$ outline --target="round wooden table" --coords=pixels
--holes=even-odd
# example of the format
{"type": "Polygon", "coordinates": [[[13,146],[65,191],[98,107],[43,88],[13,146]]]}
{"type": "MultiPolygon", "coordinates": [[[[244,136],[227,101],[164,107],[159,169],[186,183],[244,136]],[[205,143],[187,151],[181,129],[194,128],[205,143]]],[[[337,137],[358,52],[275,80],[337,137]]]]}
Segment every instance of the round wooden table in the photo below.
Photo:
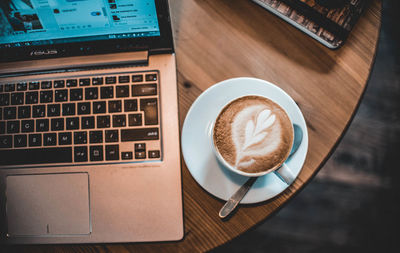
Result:
{"type": "Polygon", "coordinates": [[[372,1],[350,35],[344,46],[338,50],[333,51],[326,48],[270,13],[248,0],[170,0],[177,60],[180,121],[182,125],[189,107],[202,92],[213,84],[228,78],[247,76],[260,78],[276,84],[292,96],[302,110],[308,126],[309,136],[309,149],[305,164],[298,178],[286,191],[269,201],[252,205],[241,205],[239,209],[229,220],[223,221],[218,217],[218,212],[224,202],[208,194],[193,180],[182,158],[185,236],[183,240],[178,242],[128,244],[32,246],[5,247],[11,251],[18,250],[30,252],[186,252],[207,251],[225,243],[240,235],[273,214],[306,185],[324,164],[341,138],[352,119],[365,89],[374,60],[380,27],[381,1],[372,1]]]}

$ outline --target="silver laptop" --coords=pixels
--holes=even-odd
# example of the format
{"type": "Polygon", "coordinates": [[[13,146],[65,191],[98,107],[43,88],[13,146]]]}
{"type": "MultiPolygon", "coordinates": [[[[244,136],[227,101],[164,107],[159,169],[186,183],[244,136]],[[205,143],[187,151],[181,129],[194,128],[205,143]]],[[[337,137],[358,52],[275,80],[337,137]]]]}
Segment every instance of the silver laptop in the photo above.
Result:
{"type": "Polygon", "coordinates": [[[167,0],[1,0],[0,5],[0,201],[0,242],[5,244],[88,243],[163,241],[178,240],[183,237],[183,225],[176,74],[175,59],[167,0]]]}

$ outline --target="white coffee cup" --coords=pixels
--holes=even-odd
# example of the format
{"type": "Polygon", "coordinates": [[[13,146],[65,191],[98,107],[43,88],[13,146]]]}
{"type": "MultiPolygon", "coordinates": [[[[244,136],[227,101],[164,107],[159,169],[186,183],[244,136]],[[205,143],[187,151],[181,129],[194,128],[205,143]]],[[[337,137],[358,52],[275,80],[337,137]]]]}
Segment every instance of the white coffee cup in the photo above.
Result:
{"type": "MultiPolygon", "coordinates": [[[[240,170],[233,166],[225,160],[221,154],[216,146],[214,138],[214,130],[215,124],[220,115],[229,104],[234,101],[238,99],[243,98],[239,97],[232,100],[225,104],[221,110],[217,117],[214,121],[212,125],[212,132],[211,136],[212,140],[211,140],[213,152],[217,158],[220,163],[225,167],[231,171],[237,174],[248,177],[259,177],[273,172],[283,181],[288,184],[290,184],[294,181],[295,177],[291,170],[285,163],[285,162],[289,156],[290,150],[286,156],[278,163],[271,168],[269,168],[264,171],[251,173],[240,170]]],[[[263,96],[257,95],[253,95],[255,96],[262,97],[272,101],[280,107],[288,115],[287,111],[275,101],[273,99],[263,96]]],[[[293,124],[289,116],[288,118],[291,123],[292,129],[293,130],[293,124]]],[[[292,143],[291,148],[293,144],[294,138],[294,133],[293,133],[292,143]]],[[[242,97],[251,96],[250,94],[242,97]]]]}

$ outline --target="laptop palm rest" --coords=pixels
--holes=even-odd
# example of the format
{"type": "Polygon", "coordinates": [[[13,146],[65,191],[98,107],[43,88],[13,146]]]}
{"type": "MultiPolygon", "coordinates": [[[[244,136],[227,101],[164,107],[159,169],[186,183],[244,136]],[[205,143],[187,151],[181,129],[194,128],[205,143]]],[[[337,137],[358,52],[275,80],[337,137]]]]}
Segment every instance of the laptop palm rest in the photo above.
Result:
{"type": "Polygon", "coordinates": [[[6,208],[8,227],[8,237],[33,236],[58,236],[85,235],[90,234],[91,227],[90,220],[89,193],[89,177],[87,173],[68,173],[64,174],[17,175],[8,176],[6,180],[6,195],[7,199],[6,204],[6,208]]]}

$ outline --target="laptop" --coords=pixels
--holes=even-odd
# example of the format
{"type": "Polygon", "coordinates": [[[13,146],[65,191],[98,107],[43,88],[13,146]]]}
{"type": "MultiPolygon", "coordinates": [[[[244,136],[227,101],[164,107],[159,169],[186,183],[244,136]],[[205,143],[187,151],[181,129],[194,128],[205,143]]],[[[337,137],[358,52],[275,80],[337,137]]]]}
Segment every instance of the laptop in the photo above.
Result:
{"type": "Polygon", "coordinates": [[[0,4],[0,200],[0,244],[49,244],[166,241],[180,240],[183,236],[183,227],[178,112],[175,56],[167,0],[2,0],[0,4]]]}

